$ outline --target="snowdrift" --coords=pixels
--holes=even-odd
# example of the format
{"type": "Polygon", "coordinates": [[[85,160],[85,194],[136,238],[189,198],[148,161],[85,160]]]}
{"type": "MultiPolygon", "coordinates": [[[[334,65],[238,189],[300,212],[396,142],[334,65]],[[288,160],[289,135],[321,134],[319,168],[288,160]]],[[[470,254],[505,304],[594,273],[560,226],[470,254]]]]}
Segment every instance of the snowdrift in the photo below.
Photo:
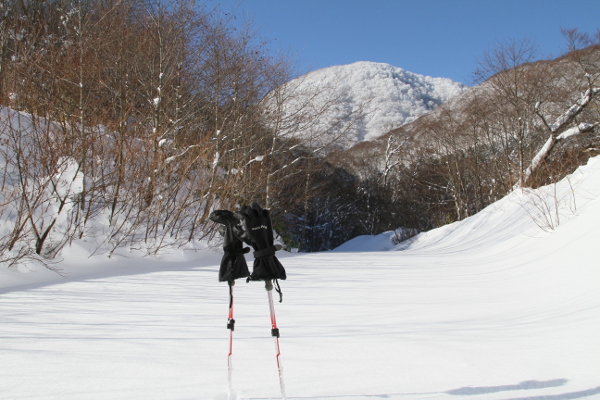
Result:
{"type": "MultiPolygon", "coordinates": [[[[359,251],[414,250],[438,250],[472,252],[484,251],[503,252],[505,248],[523,247],[540,245],[545,246],[545,240],[554,241],[566,234],[565,242],[570,243],[571,225],[593,225],[594,215],[600,215],[597,202],[600,191],[600,157],[590,158],[587,165],[583,166],[560,182],[534,190],[527,188],[517,189],[499,201],[492,204],[474,216],[421,234],[398,245],[393,242],[394,232],[390,231],[375,236],[365,235],[352,239],[332,251],[338,252],[359,251]],[[587,217],[575,218],[584,214],[591,214],[587,217]]],[[[586,238],[592,241],[600,238],[600,233],[589,232],[586,238]]]]}

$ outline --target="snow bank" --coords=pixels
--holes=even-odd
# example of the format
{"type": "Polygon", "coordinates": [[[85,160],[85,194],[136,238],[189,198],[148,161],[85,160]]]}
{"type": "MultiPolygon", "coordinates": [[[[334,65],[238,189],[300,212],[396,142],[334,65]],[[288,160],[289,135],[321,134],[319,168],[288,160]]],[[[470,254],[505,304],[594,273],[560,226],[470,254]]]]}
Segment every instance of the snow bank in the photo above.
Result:
{"type": "MultiPolygon", "coordinates": [[[[523,247],[534,241],[551,236],[560,236],[562,231],[566,230],[573,219],[585,213],[588,221],[600,213],[598,197],[600,196],[600,157],[593,157],[589,162],[561,181],[535,190],[527,189],[517,189],[499,201],[490,205],[476,215],[434,230],[422,233],[406,243],[399,245],[396,249],[416,250],[421,249],[456,249],[462,251],[479,251],[523,247]]],[[[586,225],[584,221],[578,219],[576,223],[586,225]]],[[[600,238],[600,234],[592,234],[592,237],[600,238]]]]}
{"type": "Polygon", "coordinates": [[[382,251],[387,251],[393,249],[395,245],[393,242],[394,233],[392,230],[378,235],[362,235],[352,239],[330,251],[339,252],[359,252],[382,251]]]}
{"type": "Polygon", "coordinates": [[[354,238],[333,250],[340,252],[365,251],[390,251],[454,249],[456,251],[491,251],[508,247],[520,247],[528,245],[531,239],[537,240],[563,230],[562,225],[568,225],[571,220],[585,212],[592,215],[600,214],[600,210],[593,208],[600,206],[598,199],[600,195],[600,156],[589,159],[588,164],[579,168],[560,182],[534,190],[523,188],[515,190],[502,199],[490,205],[477,214],[460,221],[420,234],[400,244],[393,243],[394,232],[390,231],[377,235],[365,235],[354,238]]]}

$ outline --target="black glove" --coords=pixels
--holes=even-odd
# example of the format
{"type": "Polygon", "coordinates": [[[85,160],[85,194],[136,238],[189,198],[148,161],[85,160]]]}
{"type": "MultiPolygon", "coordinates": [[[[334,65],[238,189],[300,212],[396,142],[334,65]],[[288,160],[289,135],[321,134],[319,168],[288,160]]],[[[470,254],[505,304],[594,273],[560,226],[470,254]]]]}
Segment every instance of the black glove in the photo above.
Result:
{"type": "Polygon", "coordinates": [[[224,255],[221,261],[219,273],[219,281],[228,281],[231,285],[235,279],[248,277],[250,275],[244,255],[249,252],[250,248],[243,247],[243,243],[238,236],[244,233],[238,225],[239,221],[234,218],[233,213],[227,210],[218,210],[211,213],[209,217],[212,221],[221,224],[220,231],[223,236],[223,245],[224,255]]]}
{"type": "Polygon", "coordinates": [[[253,266],[253,271],[250,276],[250,280],[259,280],[286,279],[285,269],[275,256],[275,252],[279,249],[273,245],[274,239],[272,225],[268,210],[262,209],[258,204],[253,203],[251,207],[245,206],[238,212],[234,213],[234,217],[242,221],[244,232],[239,236],[242,240],[253,247],[255,260],[253,266]]]}

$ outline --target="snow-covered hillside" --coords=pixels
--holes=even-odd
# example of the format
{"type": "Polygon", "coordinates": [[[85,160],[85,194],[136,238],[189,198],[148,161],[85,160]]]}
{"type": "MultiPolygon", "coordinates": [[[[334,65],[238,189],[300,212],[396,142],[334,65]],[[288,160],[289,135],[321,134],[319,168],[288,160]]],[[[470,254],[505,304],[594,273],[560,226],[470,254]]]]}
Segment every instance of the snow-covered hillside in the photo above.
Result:
{"type": "MultiPolygon", "coordinates": [[[[419,117],[467,90],[468,86],[445,78],[434,78],[413,73],[385,63],[365,62],[357,62],[349,65],[335,66],[314,71],[287,84],[294,99],[287,104],[285,109],[288,115],[295,115],[298,109],[305,108],[308,102],[316,111],[311,112],[316,116],[309,120],[318,122],[308,128],[294,133],[306,137],[317,135],[321,132],[329,132],[325,137],[319,136],[318,142],[324,142],[342,136],[338,141],[341,146],[347,148],[359,142],[372,140],[419,117]],[[332,128],[338,120],[351,121],[360,116],[362,117],[342,132],[336,127],[332,128]],[[320,113],[323,108],[326,112],[320,113]]],[[[297,125],[293,125],[292,129],[297,129],[297,125]]]]}
{"type": "MultiPolygon", "coordinates": [[[[284,302],[275,304],[280,331],[284,380],[288,399],[364,400],[382,398],[397,400],[435,399],[506,400],[523,399],[534,400],[600,399],[600,295],[600,263],[597,249],[600,221],[600,157],[595,158],[556,186],[525,192],[517,191],[466,220],[419,235],[404,251],[385,251],[381,238],[362,237],[335,251],[300,255],[280,254],[289,276],[282,284],[284,302]]],[[[87,257],[84,241],[63,251],[65,278],[36,267],[0,271],[0,325],[2,372],[0,399],[171,399],[226,399],[229,332],[226,328],[229,300],[227,286],[216,281],[220,252],[214,250],[180,251],[154,259],[123,251],[110,259],[105,256],[87,257]]],[[[234,286],[236,328],[233,336],[233,399],[280,399],[267,296],[260,282],[240,283],[234,286]]]]}

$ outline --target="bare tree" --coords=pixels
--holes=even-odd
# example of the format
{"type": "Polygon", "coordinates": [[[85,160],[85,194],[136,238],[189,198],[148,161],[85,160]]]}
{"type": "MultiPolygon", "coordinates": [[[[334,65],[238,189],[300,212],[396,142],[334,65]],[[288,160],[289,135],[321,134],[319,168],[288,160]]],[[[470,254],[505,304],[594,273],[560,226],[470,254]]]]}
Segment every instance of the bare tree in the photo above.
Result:
{"type": "Polygon", "coordinates": [[[568,39],[570,53],[569,57],[573,58],[577,69],[573,74],[575,78],[575,87],[572,91],[579,93],[579,97],[572,98],[571,103],[566,110],[556,117],[554,121],[550,120],[552,114],[553,104],[549,106],[540,100],[535,106],[535,112],[542,121],[548,132],[548,138],[532,159],[524,174],[523,179],[517,183],[517,187],[523,186],[539,166],[549,155],[557,143],[561,141],[583,133],[592,131],[600,122],[597,116],[591,121],[576,122],[578,117],[595,102],[600,94],[600,86],[598,82],[600,78],[600,33],[594,41],[589,35],[580,33],[576,30],[563,30],[563,34],[568,39]]]}

